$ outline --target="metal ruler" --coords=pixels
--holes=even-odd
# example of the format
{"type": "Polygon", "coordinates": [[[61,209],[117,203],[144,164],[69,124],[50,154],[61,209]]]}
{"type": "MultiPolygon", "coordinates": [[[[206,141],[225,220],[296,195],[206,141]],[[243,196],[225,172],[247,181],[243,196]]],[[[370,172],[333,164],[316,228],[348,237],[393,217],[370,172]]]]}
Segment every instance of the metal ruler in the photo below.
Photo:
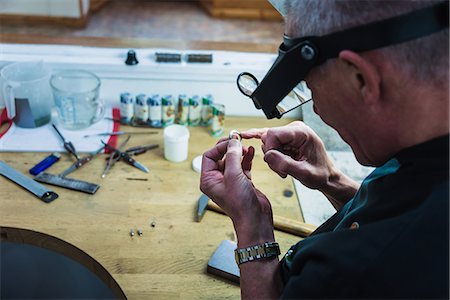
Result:
{"type": "Polygon", "coordinates": [[[58,198],[58,194],[48,189],[42,185],[21,173],[8,165],[4,162],[0,160],[0,174],[19,185],[30,192],[43,201],[48,203],[58,198]]]}

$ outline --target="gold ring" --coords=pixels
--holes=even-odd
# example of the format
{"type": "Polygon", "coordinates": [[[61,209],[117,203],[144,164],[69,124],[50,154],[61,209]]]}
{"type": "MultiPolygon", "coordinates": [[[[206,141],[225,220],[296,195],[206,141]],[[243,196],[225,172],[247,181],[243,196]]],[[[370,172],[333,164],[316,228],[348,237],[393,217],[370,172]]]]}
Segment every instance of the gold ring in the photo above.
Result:
{"type": "Polygon", "coordinates": [[[231,130],[229,134],[229,138],[230,140],[233,139],[238,139],[240,142],[242,139],[242,137],[240,132],[236,130],[231,130]]]}

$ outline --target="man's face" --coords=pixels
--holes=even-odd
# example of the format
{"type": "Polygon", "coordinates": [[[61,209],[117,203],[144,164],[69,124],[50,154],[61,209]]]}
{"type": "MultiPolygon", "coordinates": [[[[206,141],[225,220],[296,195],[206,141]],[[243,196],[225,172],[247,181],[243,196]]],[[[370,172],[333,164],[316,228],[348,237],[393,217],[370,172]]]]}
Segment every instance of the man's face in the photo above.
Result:
{"type": "Polygon", "coordinates": [[[360,120],[362,105],[358,100],[358,96],[351,82],[352,78],[349,74],[349,66],[341,60],[337,59],[330,59],[322,65],[311,70],[306,79],[308,86],[312,90],[313,106],[314,110],[325,123],[337,130],[342,139],[350,145],[357,158],[362,162],[367,162],[363,154],[359,138],[364,129],[362,126],[364,120],[360,120]]]}
{"type": "Polygon", "coordinates": [[[327,124],[339,131],[344,128],[348,122],[345,118],[348,114],[347,103],[348,99],[345,92],[345,83],[342,79],[342,74],[339,73],[338,67],[335,59],[328,61],[322,65],[311,70],[306,79],[308,86],[312,90],[313,106],[314,110],[321,118],[327,124]]]}
{"type": "MultiPolygon", "coordinates": [[[[327,60],[325,63],[310,70],[305,79],[309,88],[312,92],[313,106],[314,110],[324,122],[336,130],[344,141],[349,144],[358,160],[362,163],[367,163],[369,162],[365,154],[365,147],[361,142],[361,137],[368,136],[367,128],[364,124],[368,122],[364,119],[364,108],[359,97],[358,90],[358,79],[355,75],[355,68],[348,63],[338,58],[327,60]]],[[[289,32],[289,20],[287,20],[286,27],[286,34],[292,36],[293,32],[289,32]]]]}

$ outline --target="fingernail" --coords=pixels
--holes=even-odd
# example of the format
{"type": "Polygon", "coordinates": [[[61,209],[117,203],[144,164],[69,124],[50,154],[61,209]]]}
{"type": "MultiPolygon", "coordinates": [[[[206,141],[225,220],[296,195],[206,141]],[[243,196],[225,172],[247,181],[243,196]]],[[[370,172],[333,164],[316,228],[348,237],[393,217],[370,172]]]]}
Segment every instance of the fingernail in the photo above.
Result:
{"type": "Polygon", "coordinates": [[[228,147],[241,147],[241,142],[239,140],[235,139],[231,139],[228,144],[228,147]]]}

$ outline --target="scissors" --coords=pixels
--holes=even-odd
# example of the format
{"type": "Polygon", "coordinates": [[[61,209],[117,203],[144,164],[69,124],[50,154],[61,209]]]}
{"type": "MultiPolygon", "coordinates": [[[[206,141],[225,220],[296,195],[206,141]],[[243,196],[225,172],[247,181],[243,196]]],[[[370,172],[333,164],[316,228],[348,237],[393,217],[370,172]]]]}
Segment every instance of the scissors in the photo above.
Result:
{"type": "Polygon", "coordinates": [[[73,172],[79,168],[83,166],[89,162],[95,157],[102,152],[105,147],[104,145],[97,150],[84,157],[80,158],[78,158],[76,162],[75,162],[68,168],[59,175],[59,176],[64,177],[73,172]]]}
{"type": "Polygon", "coordinates": [[[117,148],[115,148],[103,142],[104,145],[112,151],[112,152],[108,160],[108,162],[102,174],[102,178],[105,178],[106,174],[112,167],[115,163],[121,159],[124,159],[127,163],[136,168],[146,173],[150,172],[149,171],[148,168],[143,165],[132,158],[129,152],[138,154],[140,150],[138,148],[137,152],[134,148],[132,151],[127,150],[130,152],[125,151],[121,151],[121,150],[126,144],[129,141],[130,137],[129,135],[128,138],[117,148]]]}

